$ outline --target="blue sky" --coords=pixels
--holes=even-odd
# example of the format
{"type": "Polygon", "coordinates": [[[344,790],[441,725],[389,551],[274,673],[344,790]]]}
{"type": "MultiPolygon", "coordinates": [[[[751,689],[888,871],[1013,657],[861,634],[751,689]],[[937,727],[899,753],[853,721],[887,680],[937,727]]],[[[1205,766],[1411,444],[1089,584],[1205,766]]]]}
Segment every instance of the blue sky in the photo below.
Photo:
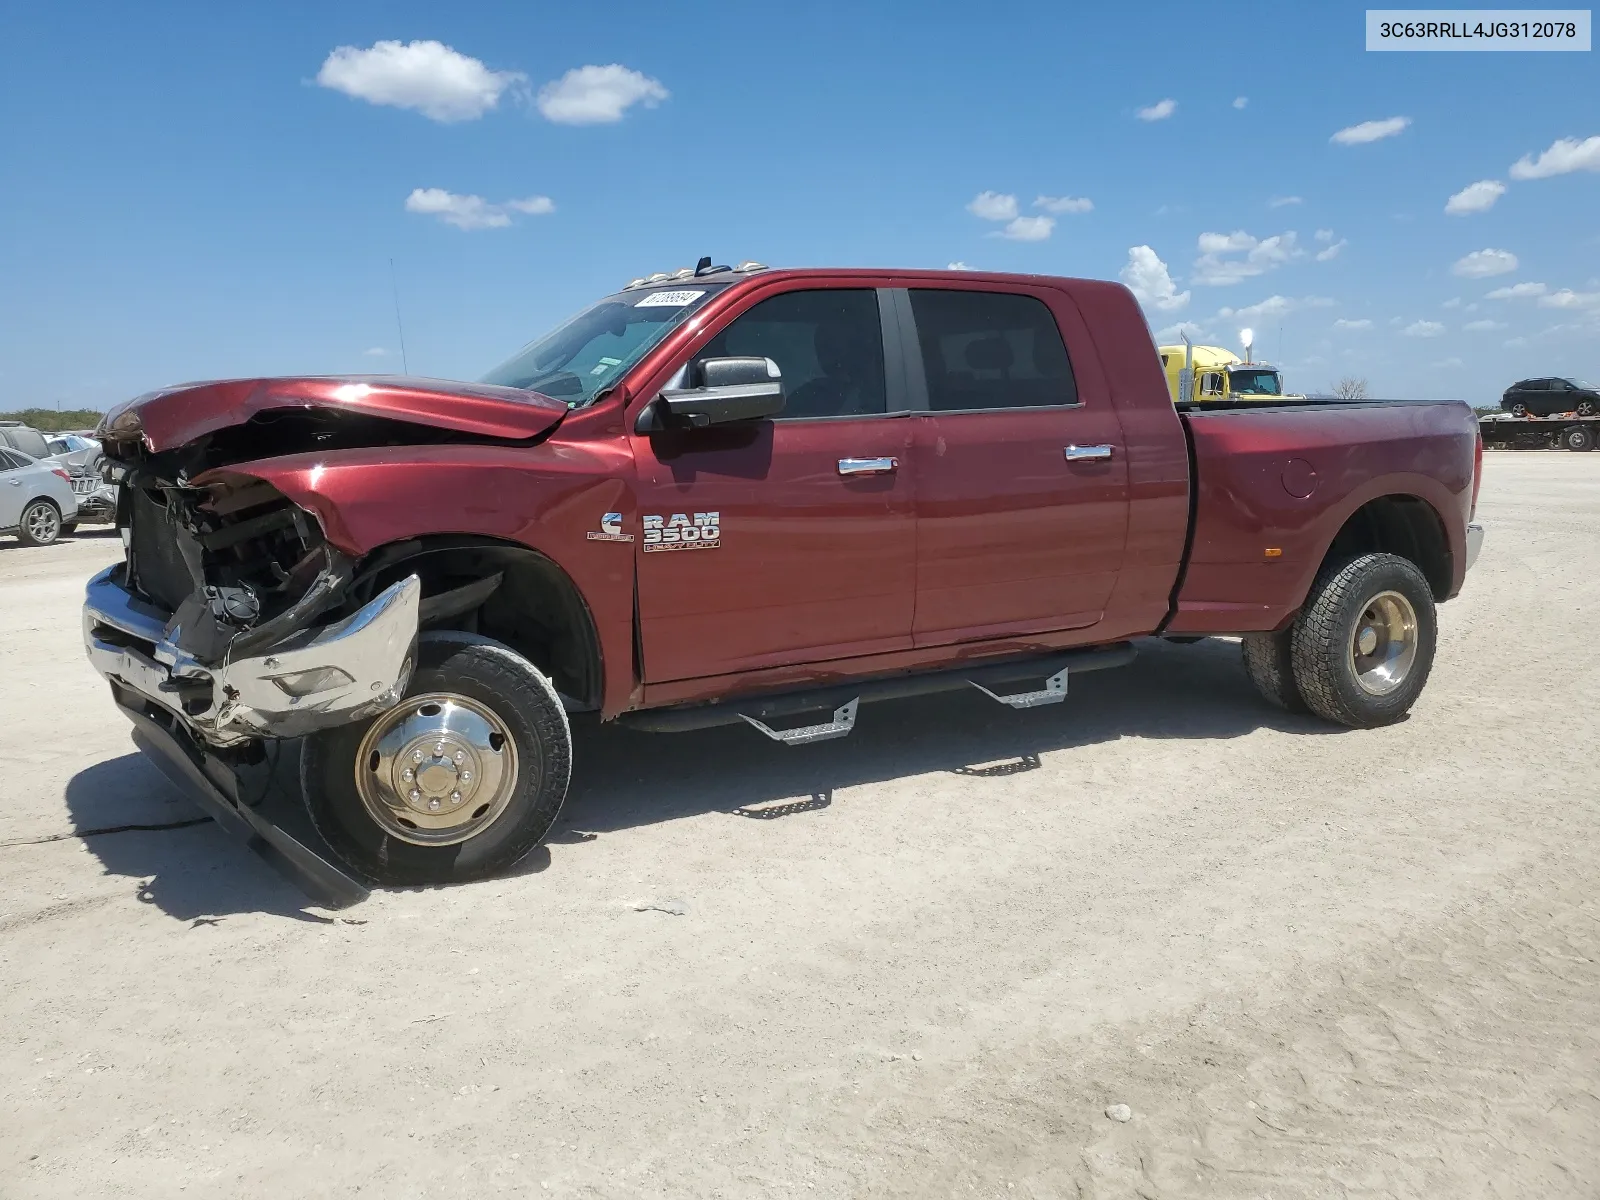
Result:
{"type": "Polygon", "coordinates": [[[0,42],[10,50],[0,92],[0,406],[98,406],[183,378],[400,369],[389,269],[393,259],[412,372],[473,378],[567,313],[639,274],[691,264],[700,254],[786,265],[968,266],[1136,281],[1155,330],[1186,322],[1207,339],[1233,344],[1242,325],[1257,330],[1257,355],[1284,362],[1290,386],[1317,391],[1342,374],[1367,376],[1378,394],[1493,400],[1514,377],[1563,373],[1600,377],[1600,62],[1591,54],[1366,54],[1362,7],[887,3],[526,5],[13,3],[0,15],[0,42]]]}

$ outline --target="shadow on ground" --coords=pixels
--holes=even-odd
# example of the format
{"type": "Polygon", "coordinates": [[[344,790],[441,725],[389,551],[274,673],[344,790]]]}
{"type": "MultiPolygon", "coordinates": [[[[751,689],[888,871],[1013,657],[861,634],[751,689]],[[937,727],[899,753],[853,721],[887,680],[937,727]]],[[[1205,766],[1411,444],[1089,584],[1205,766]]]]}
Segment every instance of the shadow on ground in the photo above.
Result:
{"type": "MultiPolygon", "coordinates": [[[[1041,769],[1043,755],[1126,737],[1211,740],[1241,736],[1265,727],[1310,735],[1339,732],[1320,722],[1283,713],[1267,705],[1249,685],[1233,643],[1210,640],[1187,646],[1150,641],[1129,667],[1075,677],[1065,704],[1015,712],[972,690],[863,706],[854,734],[844,740],[796,748],[780,747],[744,724],[675,735],[645,733],[581,718],[574,722],[575,768],[570,798],[550,841],[579,845],[607,832],[711,812],[771,821],[826,810],[836,789],[940,771],[984,779],[1041,769]]],[[[245,847],[211,824],[177,831],[114,833],[85,840],[109,873],[136,879],[138,897],[183,920],[250,910],[315,920],[303,895],[245,847]]],[[[67,786],[67,806],[80,830],[141,819],[118,813],[149,810],[156,799],[171,811],[173,790],[139,755],[134,754],[81,771],[67,786]]],[[[263,812],[297,838],[325,853],[298,803],[298,753],[290,746],[264,782],[263,812]]],[[[517,868],[518,874],[545,869],[551,858],[542,849],[517,868]]],[[[199,815],[184,802],[182,815],[199,815]]]]}
{"type": "MultiPolygon", "coordinates": [[[[209,821],[188,825],[205,814],[136,751],[95,765],[75,775],[66,786],[66,804],[75,828],[107,874],[129,878],[131,893],[139,902],[154,905],[173,918],[190,923],[246,912],[262,912],[322,923],[332,919],[305,911],[312,901],[239,840],[209,821]],[[104,833],[92,832],[123,826],[152,826],[104,833]]],[[[304,842],[322,849],[297,803],[298,756],[291,747],[259,786],[266,786],[260,810],[304,842]]]]}
{"type": "Polygon", "coordinates": [[[744,724],[675,735],[646,733],[590,721],[575,721],[574,779],[555,841],[567,840],[567,830],[600,833],[707,812],[726,812],[766,820],[828,808],[836,789],[940,771],[975,777],[1014,775],[1041,768],[1041,755],[1125,737],[1210,740],[1241,736],[1263,727],[1308,734],[1340,732],[1321,722],[1280,712],[1261,699],[1245,677],[1235,643],[1208,639],[1189,646],[1151,641],[1142,645],[1139,658],[1128,667],[1073,677],[1064,704],[1017,712],[993,702],[974,689],[862,706],[853,735],[842,740],[794,748],[779,746],[744,724]]]}

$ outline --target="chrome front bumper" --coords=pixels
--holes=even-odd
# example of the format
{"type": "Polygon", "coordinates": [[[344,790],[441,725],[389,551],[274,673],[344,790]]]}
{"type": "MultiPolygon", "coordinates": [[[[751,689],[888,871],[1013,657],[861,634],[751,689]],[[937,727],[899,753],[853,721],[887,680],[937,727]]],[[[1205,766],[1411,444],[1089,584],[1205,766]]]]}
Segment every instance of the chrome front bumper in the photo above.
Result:
{"type": "Polygon", "coordinates": [[[215,668],[200,664],[166,637],[169,615],[132,593],[120,583],[123,566],[117,565],[97,575],[88,583],[83,615],[84,644],[91,663],[107,679],[170,712],[208,742],[222,746],[252,737],[289,738],[362,719],[394,706],[405,692],[413,665],[421,587],[416,575],[394,584],[355,613],[335,624],[294,635],[259,656],[226,661],[215,668]]]}
{"type": "Polygon", "coordinates": [[[1478,523],[1469,523],[1466,528],[1466,569],[1470,570],[1476,561],[1482,546],[1485,530],[1483,525],[1478,523]]]}

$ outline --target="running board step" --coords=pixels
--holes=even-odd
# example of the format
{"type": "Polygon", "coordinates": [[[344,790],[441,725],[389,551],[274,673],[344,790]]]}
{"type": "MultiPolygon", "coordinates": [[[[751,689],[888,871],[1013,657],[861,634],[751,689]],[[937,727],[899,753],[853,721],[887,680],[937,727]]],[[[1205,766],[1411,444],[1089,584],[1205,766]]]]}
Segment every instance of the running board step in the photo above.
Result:
{"type": "Polygon", "coordinates": [[[738,714],[740,718],[773,740],[789,746],[803,745],[845,737],[853,731],[859,702],[858,696],[835,710],[831,721],[787,730],[775,730],[759,720],[744,713],[738,714]]]}
{"type": "Polygon", "coordinates": [[[974,680],[968,680],[970,685],[997,702],[1019,710],[1064,702],[1068,694],[1068,669],[1064,668],[1047,678],[1044,689],[1006,695],[1000,695],[974,680]]]}

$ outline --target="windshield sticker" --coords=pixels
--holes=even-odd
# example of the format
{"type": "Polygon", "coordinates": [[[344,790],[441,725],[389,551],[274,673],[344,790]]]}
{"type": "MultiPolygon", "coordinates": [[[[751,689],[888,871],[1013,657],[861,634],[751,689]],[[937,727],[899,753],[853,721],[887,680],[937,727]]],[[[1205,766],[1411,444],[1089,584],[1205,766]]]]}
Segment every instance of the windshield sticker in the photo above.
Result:
{"type": "Polygon", "coordinates": [[[644,553],[686,550],[716,549],[720,547],[720,512],[700,512],[691,514],[647,515],[643,516],[644,542],[644,553]]]}
{"type": "Polygon", "coordinates": [[[706,294],[703,290],[677,290],[673,291],[658,291],[647,294],[636,303],[635,307],[684,307],[706,294]]]}

